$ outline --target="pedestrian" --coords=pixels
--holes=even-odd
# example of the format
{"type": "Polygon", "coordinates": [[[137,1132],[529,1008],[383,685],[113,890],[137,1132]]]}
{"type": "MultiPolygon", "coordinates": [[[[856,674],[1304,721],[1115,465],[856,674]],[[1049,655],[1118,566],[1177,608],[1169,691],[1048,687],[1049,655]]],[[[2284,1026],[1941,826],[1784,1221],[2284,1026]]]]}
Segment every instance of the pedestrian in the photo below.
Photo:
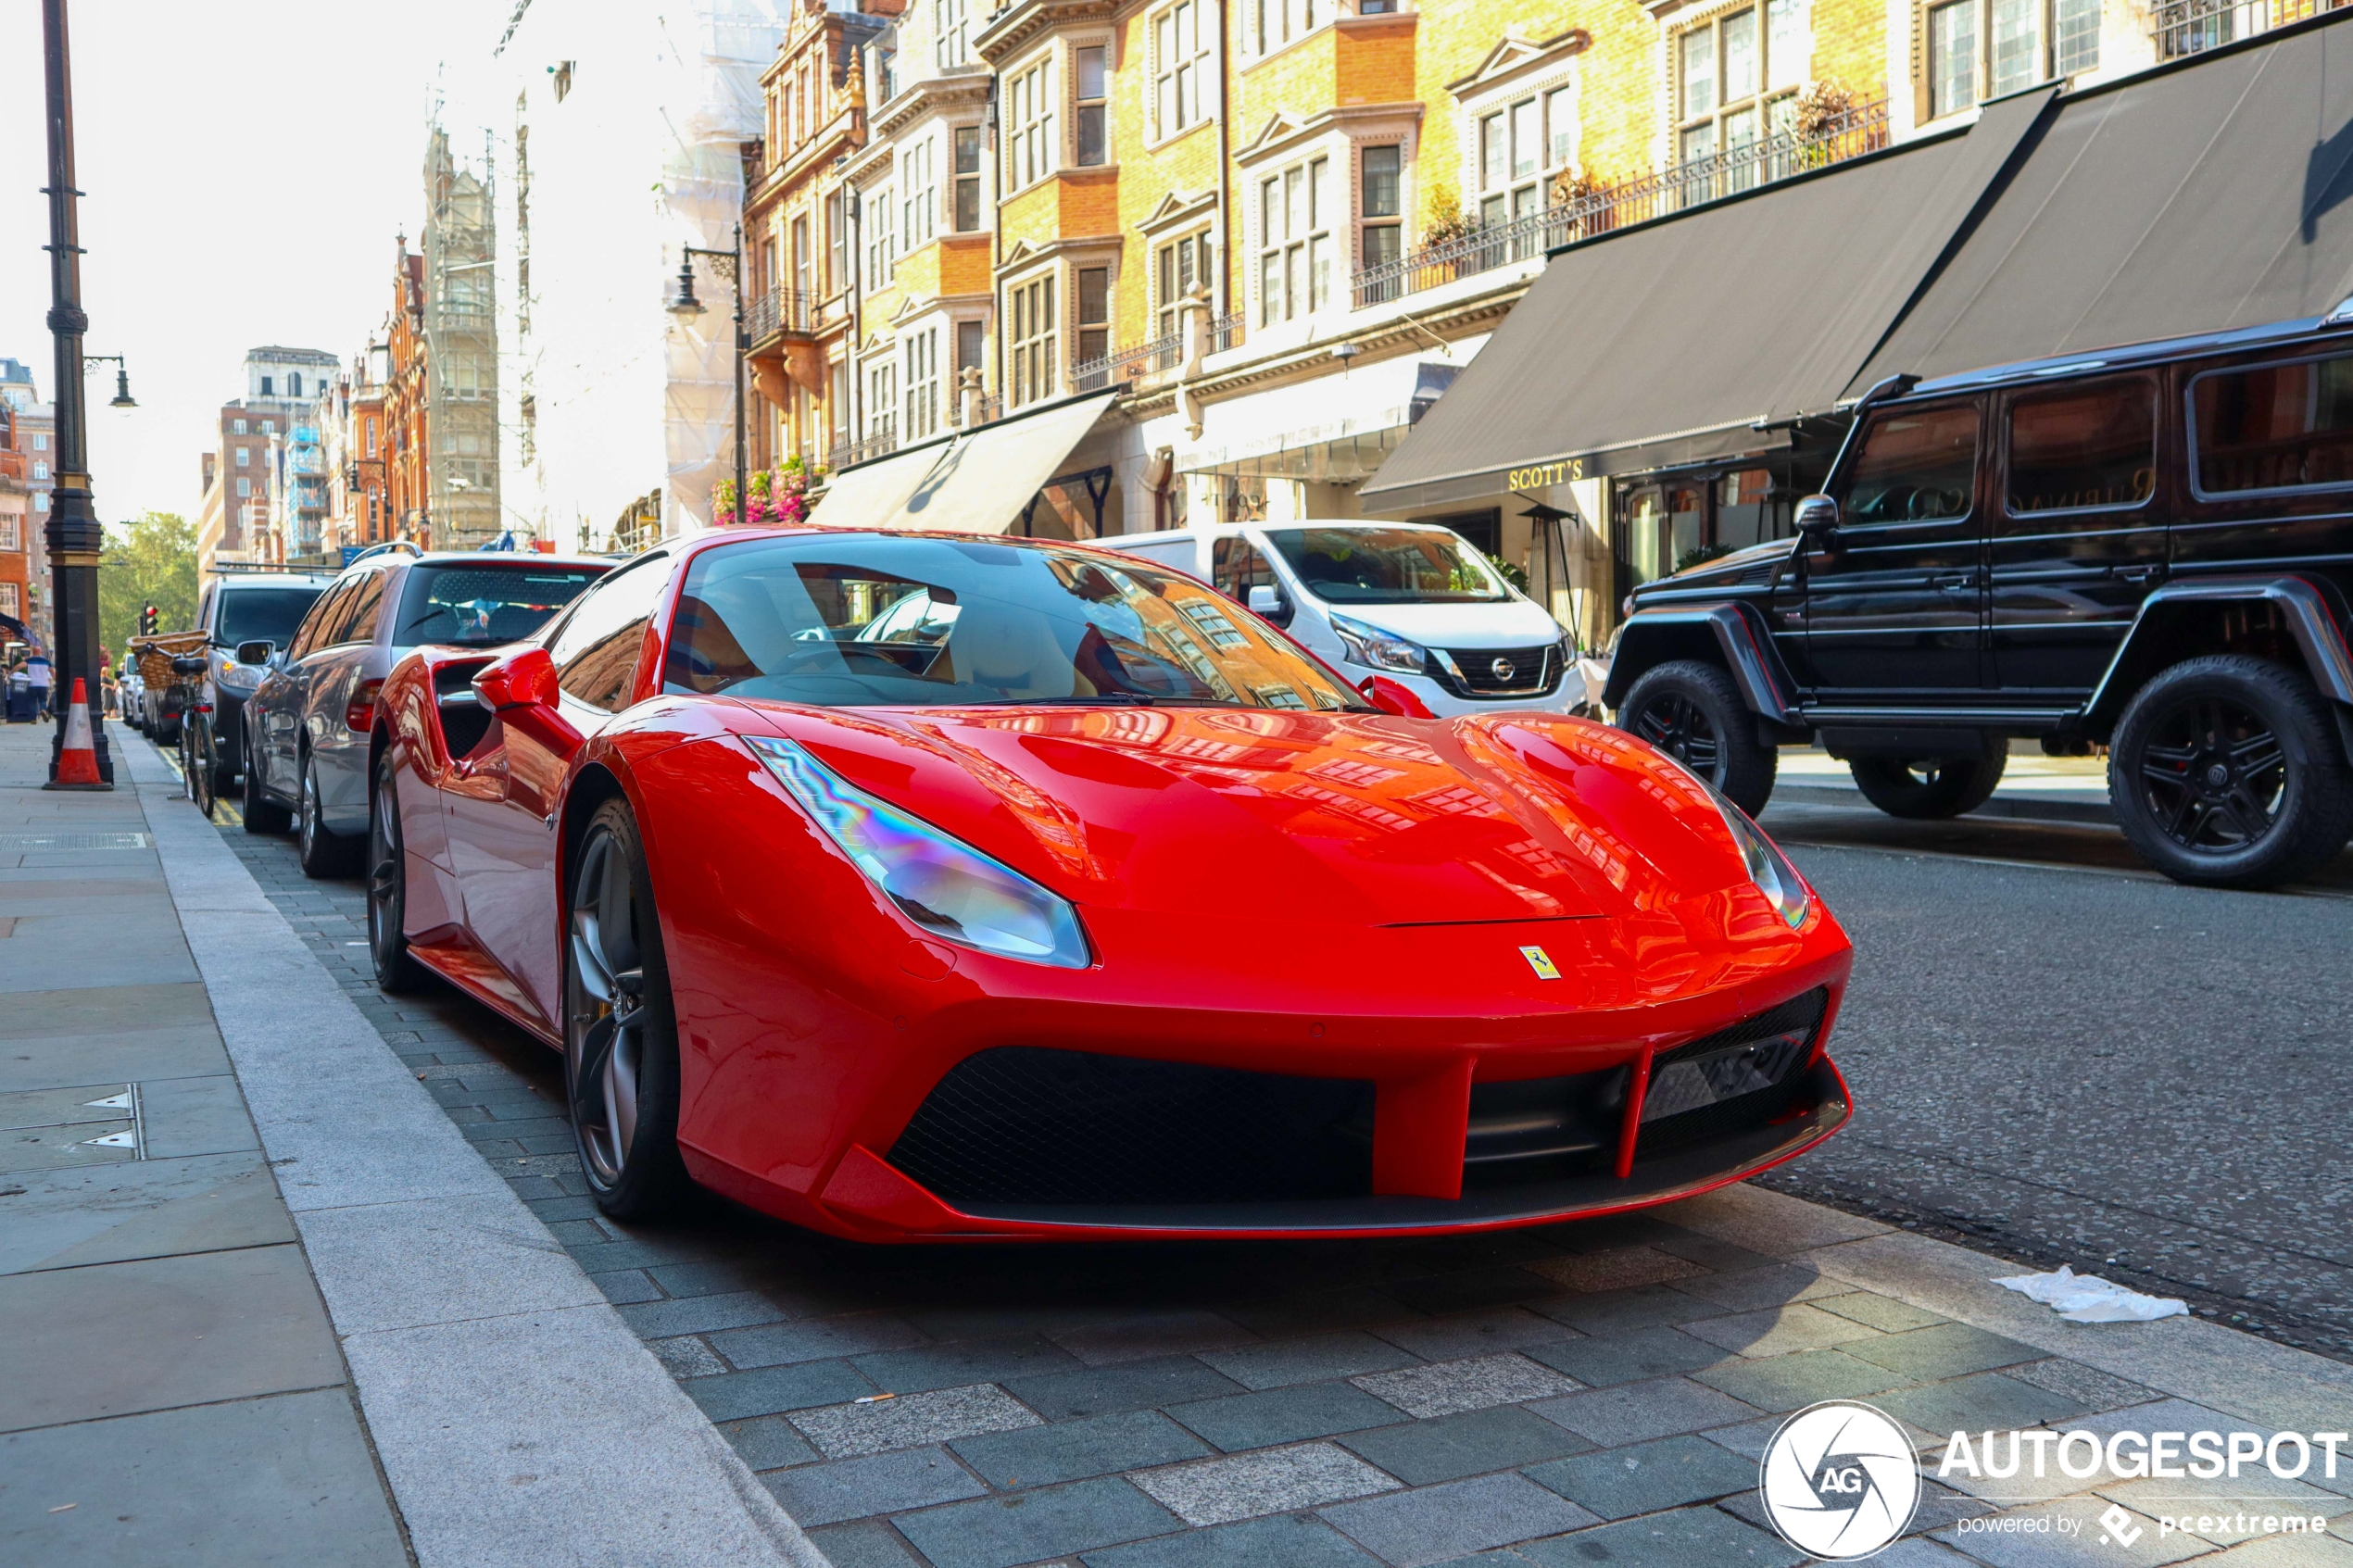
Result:
{"type": "Polygon", "coordinates": [[[120,718],[120,698],[117,671],[112,663],[101,661],[102,715],[110,720],[120,718]]]}
{"type": "Polygon", "coordinates": [[[36,719],[48,716],[53,678],[51,664],[44,652],[35,647],[27,660],[27,671],[36,719]]]}

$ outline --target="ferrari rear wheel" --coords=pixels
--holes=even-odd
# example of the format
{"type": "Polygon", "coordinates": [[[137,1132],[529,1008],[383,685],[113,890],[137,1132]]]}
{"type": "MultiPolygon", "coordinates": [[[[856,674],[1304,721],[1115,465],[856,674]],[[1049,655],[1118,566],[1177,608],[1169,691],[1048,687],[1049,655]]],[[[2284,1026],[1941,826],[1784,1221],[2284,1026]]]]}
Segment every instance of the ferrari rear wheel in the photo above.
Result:
{"type": "Polygon", "coordinates": [[[598,808],[573,862],[566,909],[564,994],[567,1084],[575,1141],[593,1198],[604,1212],[621,1218],[647,1217],[673,1205],[688,1185],[676,1146],[678,1073],[675,1028],[668,978],[643,850],[628,806],[617,799],[598,808]]]}
{"type": "Polygon", "coordinates": [[[409,994],[423,988],[427,972],[410,954],[404,929],[406,884],[403,841],[399,822],[394,761],[388,751],[377,761],[371,796],[370,827],[366,844],[366,879],[369,935],[371,963],[380,990],[389,994],[409,994]]]}

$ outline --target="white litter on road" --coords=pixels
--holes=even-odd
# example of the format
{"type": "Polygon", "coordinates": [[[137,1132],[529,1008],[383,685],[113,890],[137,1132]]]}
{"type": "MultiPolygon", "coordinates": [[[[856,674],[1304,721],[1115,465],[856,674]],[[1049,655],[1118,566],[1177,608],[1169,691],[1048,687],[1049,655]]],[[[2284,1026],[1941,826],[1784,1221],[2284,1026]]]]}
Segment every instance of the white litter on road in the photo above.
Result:
{"type": "Polygon", "coordinates": [[[2144,1295],[2096,1276],[2077,1276],[2064,1264],[2055,1273],[1999,1278],[1993,1282],[2055,1309],[2063,1321],[2083,1323],[2153,1321],[2189,1313],[2185,1301],[2144,1295]]]}

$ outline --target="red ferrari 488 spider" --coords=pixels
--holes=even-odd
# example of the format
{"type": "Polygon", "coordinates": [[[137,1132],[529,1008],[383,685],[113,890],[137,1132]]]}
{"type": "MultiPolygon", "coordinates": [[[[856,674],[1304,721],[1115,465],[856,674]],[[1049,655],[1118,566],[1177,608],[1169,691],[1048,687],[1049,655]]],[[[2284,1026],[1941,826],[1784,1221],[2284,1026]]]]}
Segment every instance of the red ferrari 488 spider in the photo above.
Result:
{"type": "Polygon", "coordinates": [[[1532,712],[1433,721],[1390,715],[1233,601],[1195,580],[1088,546],[958,535],[729,530],[650,552],[600,581],[535,640],[495,650],[423,649],[395,670],[377,709],[369,879],[372,958],[387,989],[435,972],[564,1052],[576,1141],[598,1202],[613,1214],[649,1213],[694,1180],[791,1222],[867,1240],[1413,1233],[1529,1223],[1664,1201],[1738,1179],[1796,1155],[1846,1122],[1850,1097],[1824,1050],[1852,956],[1840,925],[1762,832],[1681,766],[1611,727],[1532,712]]]}

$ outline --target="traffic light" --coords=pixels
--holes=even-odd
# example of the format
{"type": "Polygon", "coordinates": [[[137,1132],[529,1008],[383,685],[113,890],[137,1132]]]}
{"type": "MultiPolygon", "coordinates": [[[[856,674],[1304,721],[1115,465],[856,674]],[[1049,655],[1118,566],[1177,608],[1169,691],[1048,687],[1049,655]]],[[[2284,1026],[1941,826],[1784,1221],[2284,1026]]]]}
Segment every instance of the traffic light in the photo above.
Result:
{"type": "Polygon", "coordinates": [[[159,614],[158,608],[151,604],[142,608],[139,618],[139,628],[141,634],[155,634],[158,629],[159,614]]]}

